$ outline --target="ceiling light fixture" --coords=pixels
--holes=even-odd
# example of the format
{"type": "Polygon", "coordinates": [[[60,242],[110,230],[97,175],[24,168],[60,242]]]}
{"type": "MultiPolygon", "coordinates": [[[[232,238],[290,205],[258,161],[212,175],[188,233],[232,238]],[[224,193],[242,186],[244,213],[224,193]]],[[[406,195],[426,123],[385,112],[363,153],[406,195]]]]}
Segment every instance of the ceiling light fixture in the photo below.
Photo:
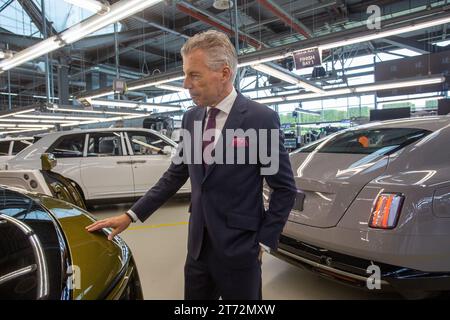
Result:
{"type": "Polygon", "coordinates": [[[94,32],[134,14],[135,14],[150,6],[163,0],[123,0],[111,6],[109,11],[102,15],[93,16],[73,26],[59,34],[42,41],[30,47],[19,52],[10,58],[0,61],[0,73],[13,68],[23,63],[34,59],[66,45],[77,41],[94,32]]]}
{"type": "Polygon", "coordinates": [[[35,108],[29,108],[31,109],[27,109],[19,111],[7,113],[0,115],[0,118],[5,118],[16,115],[27,113],[34,112],[35,110],[35,108]]]}
{"type": "Polygon", "coordinates": [[[150,116],[151,113],[145,113],[147,114],[134,115],[122,116],[106,118],[93,120],[85,121],[78,121],[66,124],[62,124],[61,127],[67,127],[83,125],[98,123],[102,123],[115,121],[124,120],[128,120],[145,117],[150,116]]]}
{"type": "MultiPolygon", "coordinates": [[[[280,54],[280,50],[276,53],[267,56],[257,57],[247,61],[245,61],[245,55],[243,61],[238,64],[238,68],[249,66],[257,65],[286,58],[292,56],[293,52],[306,50],[316,48],[318,47],[321,50],[329,49],[376,39],[387,37],[394,34],[398,35],[404,33],[428,28],[448,23],[450,23],[450,16],[446,16],[446,17],[418,23],[413,22],[406,26],[385,31],[381,30],[374,30],[371,34],[362,36],[350,37],[344,40],[321,44],[310,47],[306,47],[299,50],[291,51],[287,51],[280,54]]],[[[175,76],[175,77],[167,79],[163,81],[140,81],[136,86],[130,85],[127,87],[130,91],[154,86],[173,81],[184,79],[184,76],[175,76]]],[[[112,90],[105,92],[97,93],[91,96],[87,96],[84,98],[95,98],[107,96],[113,94],[112,90]]]]}
{"type": "Polygon", "coordinates": [[[225,10],[229,9],[233,7],[233,1],[229,0],[215,0],[213,4],[213,7],[219,10],[225,10]]]}
{"type": "Polygon", "coordinates": [[[396,89],[409,87],[429,85],[442,83],[445,81],[445,77],[441,75],[434,75],[425,77],[406,80],[406,79],[402,81],[398,80],[387,81],[383,83],[371,84],[344,88],[332,90],[327,90],[324,94],[312,93],[301,94],[285,96],[279,96],[256,99],[254,100],[260,103],[273,104],[283,102],[290,102],[296,100],[301,100],[318,98],[318,99],[327,97],[350,94],[372,92],[376,91],[396,89]]]}
{"type": "Polygon", "coordinates": [[[39,119],[58,120],[91,120],[96,119],[98,118],[92,117],[87,117],[67,116],[62,116],[44,115],[15,115],[14,118],[32,118],[39,119]]]}
{"type": "Polygon", "coordinates": [[[101,1],[91,0],[63,0],[66,2],[85,9],[95,13],[102,14],[106,13],[110,10],[110,6],[105,3],[99,2],[101,1]]]}
{"type": "Polygon", "coordinates": [[[162,84],[155,86],[160,89],[172,91],[177,92],[182,92],[187,93],[188,91],[188,90],[180,86],[171,85],[165,84],[162,84]]]}
{"type": "Polygon", "coordinates": [[[133,86],[128,87],[128,90],[135,90],[147,87],[156,86],[161,85],[166,83],[175,81],[184,80],[184,76],[178,76],[170,78],[169,78],[162,80],[157,81],[151,80],[142,84],[138,84],[133,86]]]}
{"type": "Polygon", "coordinates": [[[134,108],[157,109],[161,108],[170,109],[174,111],[180,110],[180,106],[176,106],[167,104],[160,104],[142,103],[135,101],[113,100],[109,100],[103,99],[105,100],[89,100],[92,105],[106,106],[117,107],[134,108]]]}
{"type": "Polygon", "coordinates": [[[391,30],[384,31],[382,30],[377,30],[373,33],[368,35],[358,37],[350,38],[344,40],[322,45],[318,47],[323,50],[328,49],[364,42],[387,37],[391,36],[415,31],[437,26],[444,24],[450,23],[450,16],[438,19],[424,22],[415,23],[411,23],[411,25],[391,30]]]}
{"type": "Polygon", "coordinates": [[[287,82],[293,84],[300,86],[310,91],[323,94],[325,91],[318,87],[305,81],[300,79],[293,74],[291,75],[288,70],[283,71],[271,66],[263,64],[259,64],[255,65],[250,66],[256,70],[277,78],[287,82]]]}

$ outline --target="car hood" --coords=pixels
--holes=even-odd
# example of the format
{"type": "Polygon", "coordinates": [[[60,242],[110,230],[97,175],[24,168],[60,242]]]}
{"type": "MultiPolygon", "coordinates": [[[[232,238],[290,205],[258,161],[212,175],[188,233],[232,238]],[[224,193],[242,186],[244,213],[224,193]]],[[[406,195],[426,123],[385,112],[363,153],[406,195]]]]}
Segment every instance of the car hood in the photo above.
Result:
{"type": "Polygon", "coordinates": [[[58,221],[64,234],[71,256],[73,276],[71,281],[73,290],[73,299],[78,300],[83,299],[101,299],[105,298],[125,271],[130,259],[131,254],[126,244],[118,236],[112,241],[107,240],[107,232],[103,230],[93,233],[87,232],[84,228],[95,221],[82,209],[68,203],[45,196],[40,196],[39,199],[43,205],[49,210],[58,221]]]}

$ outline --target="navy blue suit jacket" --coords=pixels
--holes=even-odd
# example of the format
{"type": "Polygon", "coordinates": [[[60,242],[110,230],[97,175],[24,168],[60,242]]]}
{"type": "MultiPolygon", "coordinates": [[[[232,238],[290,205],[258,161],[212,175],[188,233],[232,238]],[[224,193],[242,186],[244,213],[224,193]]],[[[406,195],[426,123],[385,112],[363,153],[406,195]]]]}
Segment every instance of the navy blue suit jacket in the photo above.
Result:
{"type": "MultiPolygon", "coordinates": [[[[194,260],[198,258],[202,247],[203,235],[206,228],[214,249],[226,264],[238,268],[247,266],[255,262],[259,252],[259,242],[273,249],[277,248],[279,238],[295,200],[296,188],[288,155],[283,144],[283,135],[279,134],[279,169],[275,174],[262,176],[261,171],[262,164],[258,156],[258,163],[232,164],[211,164],[205,171],[202,164],[172,163],[157,184],[130,208],[142,222],[146,219],[172,196],[190,178],[192,190],[191,199],[188,244],[188,253],[194,260]],[[273,191],[268,210],[264,209],[262,194],[263,178],[273,191]]],[[[278,114],[269,108],[246,98],[239,92],[221,133],[225,136],[225,129],[275,129],[279,131],[280,126],[278,114]]],[[[193,137],[194,121],[204,121],[207,108],[195,107],[185,113],[182,122],[182,128],[188,130],[193,137]]],[[[237,147],[229,142],[224,142],[224,148],[237,147]]]]}

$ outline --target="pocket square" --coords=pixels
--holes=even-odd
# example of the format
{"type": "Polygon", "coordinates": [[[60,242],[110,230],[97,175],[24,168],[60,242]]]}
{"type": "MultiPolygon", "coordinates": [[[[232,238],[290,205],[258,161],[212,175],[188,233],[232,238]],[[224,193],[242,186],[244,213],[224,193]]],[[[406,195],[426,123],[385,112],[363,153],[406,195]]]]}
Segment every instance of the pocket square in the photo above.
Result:
{"type": "Polygon", "coordinates": [[[235,147],[248,147],[248,141],[247,137],[234,137],[232,141],[232,146],[235,147]]]}

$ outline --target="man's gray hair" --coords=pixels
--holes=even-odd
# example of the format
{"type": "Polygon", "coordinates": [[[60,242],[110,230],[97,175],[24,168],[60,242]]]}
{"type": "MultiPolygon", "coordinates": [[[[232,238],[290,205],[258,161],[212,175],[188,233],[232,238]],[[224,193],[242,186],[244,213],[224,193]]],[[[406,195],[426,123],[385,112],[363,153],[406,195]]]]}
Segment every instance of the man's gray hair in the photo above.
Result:
{"type": "Polygon", "coordinates": [[[232,70],[231,79],[233,83],[237,73],[237,66],[238,62],[237,55],[235,48],[229,39],[227,35],[221,32],[213,30],[209,30],[204,32],[199,33],[188,39],[181,49],[181,55],[184,57],[196,49],[201,49],[205,51],[208,57],[206,63],[210,69],[216,71],[225,65],[229,66],[232,70]]]}

